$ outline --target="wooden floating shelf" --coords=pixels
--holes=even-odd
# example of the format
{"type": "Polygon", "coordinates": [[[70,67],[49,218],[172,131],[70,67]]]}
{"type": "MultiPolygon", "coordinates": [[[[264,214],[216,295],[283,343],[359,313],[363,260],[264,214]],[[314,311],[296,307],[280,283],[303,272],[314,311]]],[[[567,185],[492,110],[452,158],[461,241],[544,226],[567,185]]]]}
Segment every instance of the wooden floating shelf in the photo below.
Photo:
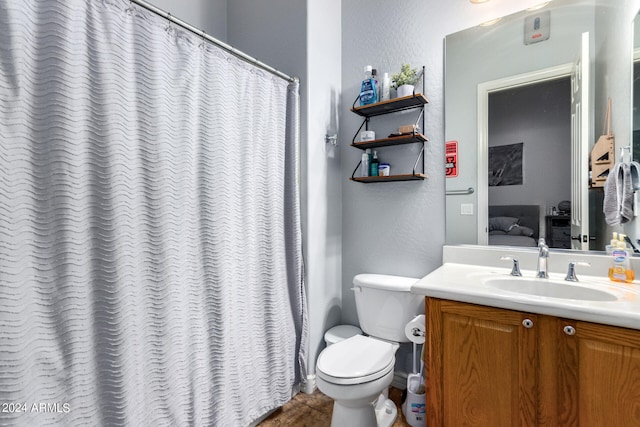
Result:
{"type": "Polygon", "coordinates": [[[357,177],[349,178],[353,181],[364,183],[383,182],[408,181],[428,179],[428,175],[417,173],[419,174],[405,174],[399,175],[381,176],[361,177],[357,177]]]}
{"type": "Polygon", "coordinates": [[[395,98],[391,100],[376,103],[352,108],[351,111],[363,117],[370,117],[418,107],[428,103],[428,99],[422,94],[419,93],[401,98],[395,98]]]}
{"type": "Polygon", "coordinates": [[[351,146],[357,148],[362,149],[375,148],[385,146],[392,146],[406,144],[423,142],[428,141],[428,138],[421,134],[407,134],[409,135],[404,135],[368,141],[356,142],[352,143],[351,146]]]}

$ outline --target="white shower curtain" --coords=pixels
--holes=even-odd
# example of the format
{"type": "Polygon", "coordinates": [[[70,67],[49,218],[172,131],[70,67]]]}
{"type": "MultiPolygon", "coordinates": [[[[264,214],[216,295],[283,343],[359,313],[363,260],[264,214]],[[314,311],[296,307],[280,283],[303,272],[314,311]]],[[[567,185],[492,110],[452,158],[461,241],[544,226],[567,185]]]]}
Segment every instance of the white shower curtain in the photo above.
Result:
{"type": "Polygon", "coordinates": [[[152,13],[123,0],[0,0],[0,406],[0,425],[244,426],[290,399],[292,387],[305,375],[306,317],[303,281],[297,179],[298,87],[241,60],[152,13]]]}

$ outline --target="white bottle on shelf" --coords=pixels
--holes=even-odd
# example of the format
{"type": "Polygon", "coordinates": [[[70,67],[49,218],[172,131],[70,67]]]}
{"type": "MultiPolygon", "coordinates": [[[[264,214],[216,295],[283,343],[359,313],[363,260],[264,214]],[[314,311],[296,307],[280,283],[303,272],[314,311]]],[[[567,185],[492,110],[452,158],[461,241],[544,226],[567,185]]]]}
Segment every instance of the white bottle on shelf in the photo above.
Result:
{"type": "Polygon", "coordinates": [[[369,160],[369,154],[365,152],[365,153],[362,154],[361,167],[361,176],[364,177],[368,177],[369,175],[369,167],[370,169],[369,160]]]}
{"type": "Polygon", "coordinates": [[[391,84],[390,80],[389,73],[385,72],[380,83],[380,94],[379,92],[380,101],[385,101],[390,99],[390,84],[391,84]]]}

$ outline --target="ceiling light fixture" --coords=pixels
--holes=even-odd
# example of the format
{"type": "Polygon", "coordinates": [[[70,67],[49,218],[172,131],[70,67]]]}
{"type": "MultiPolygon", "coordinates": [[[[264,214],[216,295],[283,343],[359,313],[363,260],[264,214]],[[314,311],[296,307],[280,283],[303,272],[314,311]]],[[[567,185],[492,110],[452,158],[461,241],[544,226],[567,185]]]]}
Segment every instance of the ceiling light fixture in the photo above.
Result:
{"type": "Polygon", "coordinates": [[[499,17],[492,20],[490,20],[480,24],[479,25],[484,27],[493,25],[500,21],[503,18],[499,17]]]}
{"type": "Polygon", "coordinates": [[[532,7],[528,8],[527,11],[534,11],[543,8],[549,4],[551,2],[549,1],[542,3],[532,7]]]}
{"type": "Polygon", "coordinates": [[[483,3],[488,1],[490,0],[470,0],[471,3],[476,4],[483,3]]]}

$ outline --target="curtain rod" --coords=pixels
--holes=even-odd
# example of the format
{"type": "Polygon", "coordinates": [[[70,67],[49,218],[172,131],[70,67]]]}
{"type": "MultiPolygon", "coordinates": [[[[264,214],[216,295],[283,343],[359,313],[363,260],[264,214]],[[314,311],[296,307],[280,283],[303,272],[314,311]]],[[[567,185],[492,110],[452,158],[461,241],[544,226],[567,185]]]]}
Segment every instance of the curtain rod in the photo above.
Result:
{"type": "Polygon", "coordinates": [[[143,0],[130,0],[130,2],[134,3],[154,13],[207,40],[217,46],[236,56],[281,78],[291,82],[298,81],[298,79],[290,76],[270,66],[223,42],[213,37],[185,22],[181,20],[143,0]]]}

